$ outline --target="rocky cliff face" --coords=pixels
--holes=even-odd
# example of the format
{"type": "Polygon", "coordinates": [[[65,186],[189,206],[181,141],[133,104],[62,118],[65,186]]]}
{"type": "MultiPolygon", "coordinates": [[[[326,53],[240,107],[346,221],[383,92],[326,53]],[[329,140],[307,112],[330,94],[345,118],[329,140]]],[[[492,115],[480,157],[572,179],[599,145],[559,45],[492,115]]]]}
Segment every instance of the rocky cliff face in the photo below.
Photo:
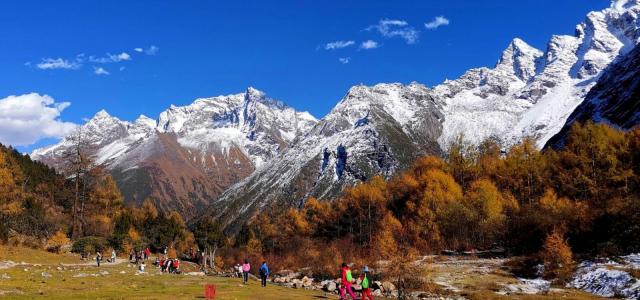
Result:
{"type": "MultiPolygon", "coordinates": [[[[250,87],[245,93],[210,98],[198,99],[189,105],[180,107],[173,106],[161,113],[156,121],[142,115],[133,123],[119,120],[102,110],[80,128],[87,145],[86,150],[94,159],[95,163],[104,165],[112,172],[128,202],[140,203],[147,198],[153,199],[162,210],[179,210],[187,219],[194,216],[226,188],[251,174],[289,145],[301,132],[305,132],[318,121],[307,112],[298,112],[278,101],[269,98],[261,92],[250,87]]],[[[34,151],[31,156],[63,171],[64,165],[63,153],[73,146],[70,139],[64,139],[58,144],[34,151]]]]}
{"type": "Polygon", "coordinates": [[[636,46],[632,51],[617,61],[605,70],[595,86],[590,90],[585,99],[568,118],[562,130],[549,141],[548,145],[558,148],[562,146],[571,127],[576,122],[583,123],[589,121],[596,123],[602,122],[624,130],[630,129],[640,125],[640,46],[636,46]]]}

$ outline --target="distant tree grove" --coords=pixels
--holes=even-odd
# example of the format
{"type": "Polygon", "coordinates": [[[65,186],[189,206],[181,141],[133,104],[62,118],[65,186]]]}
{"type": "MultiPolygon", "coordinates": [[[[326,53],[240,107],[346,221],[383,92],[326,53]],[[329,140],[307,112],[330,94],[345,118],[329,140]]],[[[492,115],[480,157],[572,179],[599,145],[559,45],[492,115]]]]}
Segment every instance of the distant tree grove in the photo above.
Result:
{"type": "MultiPolygon", "coordinates": [[[[123,198],[113,178],[101,166],[91,166],[87,158],[72,160],[69,174],[60,174],[43,164],[35,161],[11,148],[0,145],[0,241],[13,245],[19,245],[58,251],[74,243],[72,250],[86,254],[95,254],[95,251],[106,251],[112,249],[127,253],[132,249],[139,250],[149,247],[158,249],[168,247],[184,253],[196,246],[193,234],[188,230],[181,216],[175,212],[166,213],[159,212],[151,201],[146,200],[140,208],[124,205],[123,198]]],[[[84,157],[78,150],[74,157],[84,157]]]]}

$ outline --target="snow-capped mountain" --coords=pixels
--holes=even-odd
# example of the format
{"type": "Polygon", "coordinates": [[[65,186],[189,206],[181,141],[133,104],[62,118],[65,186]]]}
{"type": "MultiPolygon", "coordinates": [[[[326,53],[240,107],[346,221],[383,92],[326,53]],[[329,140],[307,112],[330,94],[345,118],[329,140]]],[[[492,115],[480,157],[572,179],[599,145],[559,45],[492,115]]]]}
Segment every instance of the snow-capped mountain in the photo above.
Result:
{"type": "Polygon", "coordinates": [[[478,68],[469,70],[456,80],[449,80],[431,89],[415,83],[405,86],[398,84],[381,84],[371,87],[357,86],[352,88],[336,107],[313,128],[267,165],[222,194],[205,215],[223,220],[230,230],[236,230],[241,223],[265,206],[278,201],[288,205],[297,205],[309,197],[330,198],[339,194],[344,187],[378,174],[388,177],[418,156],[428,153],[439,153],[460,135],[469,141],[476,144],[489,137],[498,138],[508,145],[530,136],[536,139],[540,147],[562,128],[567,118],[582,101],[607,66],[618,57],[630,51],[640,40],[640,0],[618,0],[605,10],[589,13],[584,22],[578,25],[574,36],[552,36],[544,52],[517,38],[508,45],[493,68],[478,68]]]}
{"type": "Polygon", "coordinates": [[[562,128],[566,119],[581,102],[599,77],[603,69],[621,54],[627,53],[639,42],[640,36],[640,0],[621,0],[613,2],[610,8],[588,14],[584,22],[578,25],[574,36],[552,36],[544,53],[530,46],[520,39],[515,39],[503,53],[497,65],[492,69],[485,68],[471,69],[458,79],[446,82],[434,88],[435,94],[443,101],[444,114],[443,133],[438,140],[444,148],[460,134],[472,142],[477,143],[490,136],[496,137],[509,144],[519,141],[524,135],[536,138],[540,147],[562,128]]]}
{"type": "Polygon", "coordinates": [[[640,125],[640,46],[636,46],[632,51],[611,65],[605,70],[595,86],[591,89],[584,100],[569,117],[561,131],[548,141],[548,145],[558,148],[562,146],[571,127],[576,122],[582,122],[591,121],[597,123],[602,122],[623,130],[628,130],[640,125]]]}
{"type": "MultiPolygon", "coordinates": [[[[96,164],[105,165],[115,177],[124,193],[126,200],[140,203],[148,197],[156,201],[159,207],[166,209],[176,209],[188,217],[196,215],[196,209],[205,205],[227,187],[246,177],[285,148],[302,132],[307,131],[318,121],[307,112],[298,112],[278,101],[268,98],[264,93],[249,87],[245,93],[199,99],[186,106],[173,106],[161,113],[157,121],[141,115],[135,122],[121,121],[102,110],[83,125],[80,132],[86,145],[86,149],[93,157],[96,164]]],[[[73,147],[72,138],[66,138],[56,145],[35,150],[31,156],[64,171],[64,153],[73,147]]]]}
{"type": "Polygon", "coordinates": [[[290,206],[295,206],[308,197],[329,198],[338,195],[344,187],[380,174],[387,177],[407,166],[417,155],[440,154],[440,149],[436,141],[441,132],[442,117],[437,103],[430,95],[430,91],[423,85],[413,83],[405,86],[400,84],[380,84],[372,87],[360,86],[352,87],[334,109],[309,131],[303,135],[290,147],[281,153],[275,160],[253,174],[241,183],[226,191],[212,207],[210,213],[229,222],[236,221],[241,222],[267,204],[277,202],[290,206]]]}

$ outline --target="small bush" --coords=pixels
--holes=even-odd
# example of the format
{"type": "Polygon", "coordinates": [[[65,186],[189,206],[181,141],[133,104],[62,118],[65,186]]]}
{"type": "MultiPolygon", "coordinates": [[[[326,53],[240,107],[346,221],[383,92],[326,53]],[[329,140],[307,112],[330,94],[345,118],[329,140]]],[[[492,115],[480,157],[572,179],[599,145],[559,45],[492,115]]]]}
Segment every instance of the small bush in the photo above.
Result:
{"type": "Polygon", "coordinates": [[[74,242],[72,248],[72,252],[76,253],[85,254],[94,253],[98,251],[104,251],[107,247],[107,240],[101,237],[89,236],[85,237],[79,239],[74,242]]]}
{"type": "Polygon", "coordinates": [[[62,249],[66,246],[70,244],[70,240],[66,235],[66,234],[61,231],[58,231],[52,236],[47,240],[46,250],[51,252],[60,253],[62,249]]]}
{"type": "Polygon", "coordinates": [[[563,233],[558,230],[553,230],[545,239],[544,247],[541,253],[541,257],[544,263],[544,270],[543,277],[550,279],[554,279],[559,283],[565,283],[571,276],[575,267],[572,250],[565,239],[563,233]]]}

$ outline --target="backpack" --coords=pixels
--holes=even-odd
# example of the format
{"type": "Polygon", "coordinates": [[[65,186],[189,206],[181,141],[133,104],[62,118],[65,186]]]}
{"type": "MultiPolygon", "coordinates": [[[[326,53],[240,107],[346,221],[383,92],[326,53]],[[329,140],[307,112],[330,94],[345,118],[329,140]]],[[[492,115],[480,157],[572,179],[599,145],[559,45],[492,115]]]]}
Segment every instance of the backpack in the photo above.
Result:
{"type": "Polygon", "coordinates": [[[366,275],[365,273],[364,278],[362,281],[362,285],[361,285],[363,289],[368,289],[369,287],[369,280],[367,274],[366,275]]]}
{"type": "Polygon", "coordinates": [[[351,275],[351,270],[347,270],[346,274],[346,278],[348,282],[352,282],[353,280],[352,273],[351,275]]]}

